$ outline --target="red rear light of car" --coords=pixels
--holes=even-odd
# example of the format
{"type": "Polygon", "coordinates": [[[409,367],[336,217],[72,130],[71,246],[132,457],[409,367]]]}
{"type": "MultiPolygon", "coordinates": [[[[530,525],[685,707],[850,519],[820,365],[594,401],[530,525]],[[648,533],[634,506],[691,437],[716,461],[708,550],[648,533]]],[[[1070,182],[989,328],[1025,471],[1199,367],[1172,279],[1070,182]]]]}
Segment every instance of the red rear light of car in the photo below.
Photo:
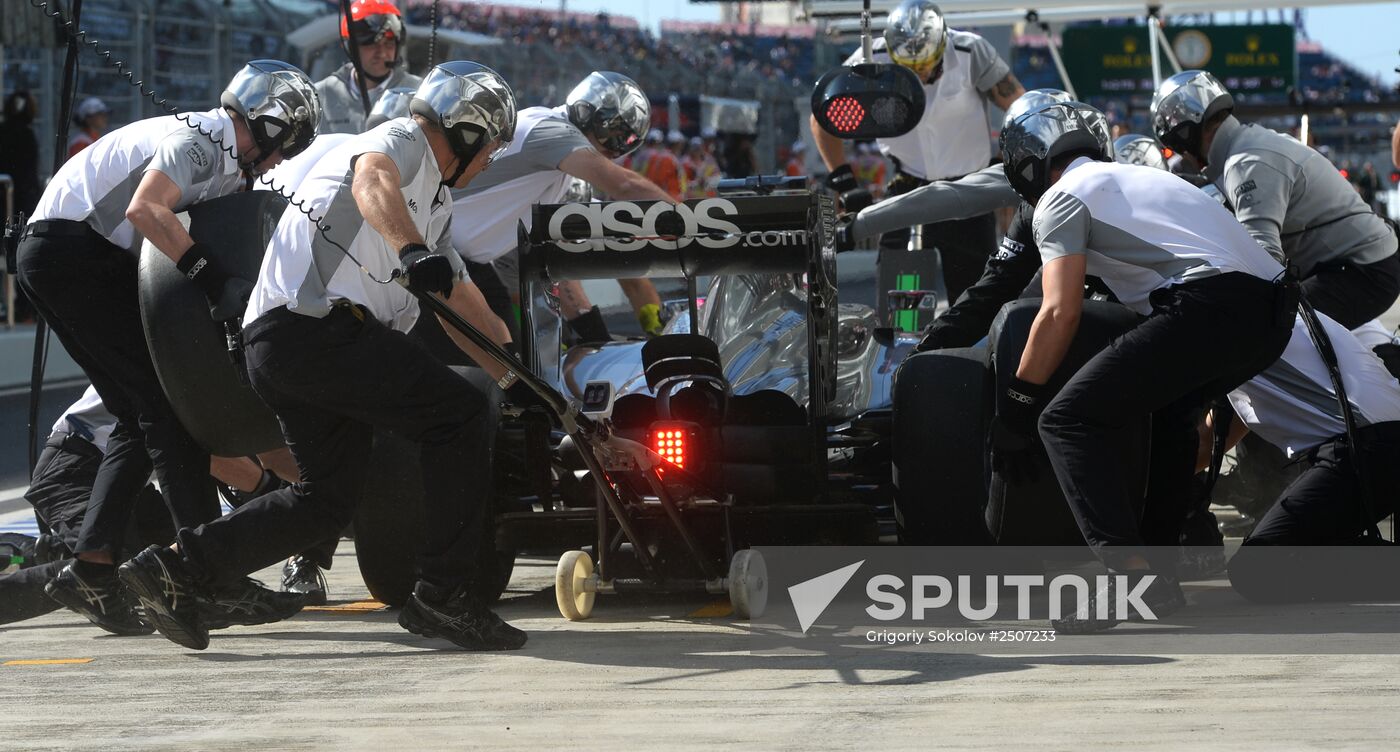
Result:
{"type": "Polygon", "coordinates": [[[694,429],[694,424],[678,422],[660,422],[652,424],[650,445],[653,450],[664,459],[679,468],[693,470],[699,461],[697,433],[694,429]]]}

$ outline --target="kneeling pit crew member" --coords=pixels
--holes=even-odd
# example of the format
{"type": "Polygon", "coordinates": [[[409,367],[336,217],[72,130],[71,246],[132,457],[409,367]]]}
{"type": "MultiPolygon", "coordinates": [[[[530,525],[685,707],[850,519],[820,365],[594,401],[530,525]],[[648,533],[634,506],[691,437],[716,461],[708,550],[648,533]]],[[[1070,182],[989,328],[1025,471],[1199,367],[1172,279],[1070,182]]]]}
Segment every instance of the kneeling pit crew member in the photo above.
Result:
{"type": "MultiPolygon", "coordinates": [[[[512,649],[522,647],[527,635],[502,621],[472,594],[477,558],[484,540],[490,481],[488,398],[405,335],[419,315],[417,300],[392,279],[400,271],[415,292],[445,296],[448,305],[500,343],[505,333],[478,294],[473,295],[450,243],[451,187],[464,185],[486,168],[514,131],[515,99],[501,76],[475,62],[455,61],[436,66],[416,92],[410,118],[392,120],[330,152],[314,166],[297,192],[316,220],[299,211],[286,211],[275,230],[245,317],[246,360],[252,386],[279,417],[286,441],[302,471],[300,483],[253,500],[222,519],[179,531],[176,547],[150,547],[119,568],[123,582],[139,597],[153,625],[169,639],[192,649],[207,648],[209,636],[198,609],[208,585],[238,578],[335,536],[350,522],[363,494],[374,428],[389,430],[419,443],[426,510],[419,583],[400,614],[399,625],[414,633],[442,637],[468,649],[512,649]]],[[[452,337],[494,377],[506,371],[453,330],[452,337]]]]}
{"type": "MultiPolygon", "coordinates": [[[[1185,603],[1172,571],[1196,456],[1198,413],[1207,400],[1230,391],[1274,362],[1286,346],[1295,316],[1296,290],[1274,282],[1284,271],[1217,202],[1173,175],[1148,167],[1107,162],[1108,143],[1088,125],[1077,104],[1054,104],[1021,117],[1002,132],[1002,147],[1008,179],[1034,210],[1033,231],[1043,262],[1043,299],[1014,377],[1000,396],[991,436],[993,464],[1012,483],[1032,453],[1038,428],[1060,486],[1087,541],[1108,567],[1134,578],[1156,573],[1142,597],[1156,613],[1168,613],[1185,603]],[[1098,276],[1120,302],[1146,318],[1087,362],[1052,399],[1044,387],[1061,364],[1079,324],[1086,273],[1098,276]],[[1151,485],[1140,521],[1125,475],[1125,431],[1149,415],[1153,418],[1151,485]],[[1172,555],[1153,562],[1146,545],[1171,546],[1172,555]],[[1193,217],[1191,227],[1182,226],[1181,217],[1193,217]]],[[[1094,612],[1094,601],[1115,593],[1100,593],[1054,625],[1067,633],[1113,626],[1080,615],[1094,612]]]]}
{"type": "Polygon", "coordinates": [[[1352,447],[1328,367],[1299,317],[1286,350],[1276,363],[1229,394],[1230,403],[1247,428],[1294,457],[1305,456],[1310,466],[1285,489],[1230,562],[1230,579],[1236,590],[1250,599],[1275,602],[1341,598],[1393,598],[1400,589],[1393,572],[1364,564],[1368,555],[1394,549],[1368,545],[1354,555],[1332,548],[1313,551],[1299,547],[1350,546],[1379,542],[1365,535],[1373,526],[1396,511],[1396,489],[1400,489],[1400,384],[1366,343],[1323,314],[1318,316],[1334,353],[1341,379],[1356,422],[1354,437],[1360,446],[1352,447]]]}
{"type": "Polygon", "coordinates": [[[143,237],[164,253],[207,295],[212,317],[223,322],[241,314],[252,283],[227,275],[215,258],[194,242],[174,214],[200,202],[243,190],[256,174],[305,148],[314,140],[320,105],[310,81],[299,69],[276,60],[255,60],[237,73],[221,96],[221,108],[139,121],[107,134],[66,162],[48,185],[18,248],[18,282],[117,419],[75,545],[76,560],[49,584],[49,595],[98,624],[103,620],[104,605],[120,599],[116,569],[135,497],[146,485],[152,464],[176,527],[198,525],[220,515],[209,473],[209,456],[180,424],[159,382],[147,348],[137,293],[137,264],[143,237]]]}
{"type": "Polygon", "coordinates": [[[1234,98],[1212,74],[1204,71],[1184,71],[1164,81],[1155,94],[1151,106],[1153,130],[1160,143],[1195,162],[1218,187],[1237,218],[1265,249],[1297,270],[1303,291],[1316,309],[1352,330],[1384,314],[1400,296],[1400,261],[1395,230],[1369,207],[1329,160],[1295,139],[1258,125],[1241,123],[1233,116],[1234,98]]]}
{"type": "MultiPolygon", "coordinates": [[[[35,551],[45,552],[36,565],[0,578],[0,625],[48,614],[62,605],[47,595],[44,586],[72,562],[72,554],[88,510],[88,503],[116,421],[92,386],[56,421],[36,464],[25,498],[50,532],[41,537],[35,551]]],[[[211,601],[206,605],[205,618],[212,628],[233,625],[251,625],[283,620],[301,610],[307,600],[304,594],[271,591],[249,577],[213,592],[211,601]]],[[[226,497],[236,506],[279,487],[281,480],[248,457],[212,457],[208,472],[226,487],[226,497]]],[[[136,496],[124,542],[129,551],[172,540],[175,533],[168,510],[155,488],[146,484],[136,496]]],[[[97,626],[116,635],[145,635],[155,631],[134,607],[136,600],[123,590],[118,597],[101,601],[97,626]]]]}

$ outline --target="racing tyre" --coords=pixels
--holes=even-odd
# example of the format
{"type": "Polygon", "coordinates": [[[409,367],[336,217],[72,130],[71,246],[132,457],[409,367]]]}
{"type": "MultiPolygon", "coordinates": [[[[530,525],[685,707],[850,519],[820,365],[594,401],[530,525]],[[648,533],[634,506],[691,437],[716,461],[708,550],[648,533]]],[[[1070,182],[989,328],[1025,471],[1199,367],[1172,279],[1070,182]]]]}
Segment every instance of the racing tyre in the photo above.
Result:
{"type": "MultiPolygon", "coordinates": [[[[146,241],[142,248],[138,271],[139,300],[143,327],[157,376],[178,418],[190,433],[209,453],[220,456],[247,456],[283,446],[283,437],[275,415],[244,382],[230,356],[223,328],[210,318],[207,301],[196,285],[183,276],[165,254],[146,241]]],[[[189,208],[189,233],[229,274],[256,281],[265,249],[287,201],[271,191],[249,191],[225,196],[189,208]]]]}
{"type": "MultiPolygon", "coordinates": [[[[422,530],[424,526],[424,496],[420,466],[420,453],[417,444],[380,430],[375,436],[363,499],[354,521],[357,560],[367,587],[376,599],[392,607],[402,607],[417,580],[417,562],[422,549],[422,530]]],[[[487,511],[486,538],[477,563],[478,576],[473,583],[477,597],[487,603],[494,603],[504,591],[513,572],[515,550],[496,544],[494,497],[491,506],[487,511]]],[[[484,390],[494,389],[484,371],[472,368],[454,367],[455,371],[484,390]]],[[[494,438],[497,419],[493,416],[491,433],[494,438]]],[[[493,410],[498,400],[490,399],[493,410]]]]}
{"type": "Polygon", "coordinates": [[[912,355],[898,368],[893,395],[893,433],[892,446],[896,517],[901,543],[912,545],[981,545],[991,542],[983,517],[987,498],[983,460],[983,439],[991,412],[990,372],[986,366],[986,348],[954,348],[912,355]]]}
{"type": "MultiPolygon", "coordinates": [[[[1057,481],[1043,446],[1035,460],[1035,479],[1020,485],[1007,484],[997,473],[990,473],[986,525],[998,544],[1007,545],[1084,546],[1084,538],[1057,481]]],[[[1063,361],[1046,386],[1049,394],[1057,393],[1078,370],[1114,339],[1137,324],[1139,317],[1124,306],[1107,301],[1085,300],[1078,330],[1063,361]]],[[[1006,303],[991,328],[992,354],[991,361],[996,385],[993,396],[1003,390],[1020,362],[1021,354],[1040,304],[1040,299],[1024,299],[1006,303]]],[[[1137,495],[1137,512],[1141,514],[1141,494],[1145,491],[1151,428],[1149,420],[1144,419],[1126,437],[1124,455],[1130,459],[1125,475],[1137,495]]]]}

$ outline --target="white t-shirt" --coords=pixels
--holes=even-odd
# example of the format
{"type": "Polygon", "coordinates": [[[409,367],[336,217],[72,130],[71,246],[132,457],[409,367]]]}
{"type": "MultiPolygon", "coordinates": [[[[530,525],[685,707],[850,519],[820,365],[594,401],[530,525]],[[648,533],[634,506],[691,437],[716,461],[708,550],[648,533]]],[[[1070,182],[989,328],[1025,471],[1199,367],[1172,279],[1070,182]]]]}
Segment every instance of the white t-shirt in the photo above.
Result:
{"type": "MultiPolygon", "coordinates": [[[[915,128],[903,136],[877,140],[881,150],[886,157],[898,160],[901,171],[926,180],[938,180],[964,176],[988,166],[992,155],[991,140],[994,127],[988,117],[984,93],[991,90],[1010,73],[1009,66],[1001,60],[993,46],[977,34],[949,29],[948,45],[944,56],[942,74],[935,82],[924,86],[926,100],[924,114],[915,128]]],[[[877,39],[872,49],[872,63],[892,63],[883,39],[877,39]]],[[[844,63],[850,66],[861,61],[862,53],[858,50],[844,63]]]]}
{"type": "Polygon", "coordinates": [[[142,240],[124,214],[146,171],[158,170],[172,180],[182,193],[173,211],[179,212],[197,203],[239,191],[246,185],[236,159],[228,153],[236,143],[233,122],[223,108],[201,113],[193,112],[138,121],[105,135],[63,164],[46,187],[30,221],[62,219],[85,222],[119,248],[138,251],[142,240]],[[202,133],[181,120],[186,119],[202,128],[202,133]]]}
{"type": "MultiPolygon", "coordinates": [[[[1289,343],[1279,361],[1228,395],[1234,409],[1250,430],[1291,455],[1307,451],[1345,432],[1345,426],[1329,373],[1307,332],[1301,315],[1295,323],[1289,343]]],[[[1400,420],[1400,385],[1376,355],[1352,333],[1322,314],[1318,314],[1336,353],[1343,383],[1358,424],[1362,426],[1400,420]]]]}
{"type": "Polygon", "coordinates": [[[464,264],[452,249],[450,237],[451,199],[424,133],[412,118],[400,118],[383,124],[332,149],[313,166],[295,192],[298,199],[328,230],[323,234],[303,211],[285,210],[271,239],[243,321],[252,322],[270,310],[283,306],[297,313],[315,317],[325,317],[336,299],[365,306],[383,324],[407,332],[418,317],[418,303],[406,289],[389,279],[400,266],[397,248],[389,248],[384,238],[363,219],[352,194],[353,162],[360,155],[372,152],[385,154],[394,162],[401,176],[400,192],[415,226],[433,251],[449,257],[460,278],[466,279],[464,264]]]}
{"type": "Polygon", "coordinates": [[[289,160],[285,160],[255,182],[254,190],[275,190],[285,196],[293,194],[319,160],[333,149],[353,139],[355,135],[339,133],[330,133],[317,136],[306,150],[289,160]]]}
{"type": "Polygon", "coordinates": [[[1242,272],[1271,281],[1283,272],[1282,266],[1263,250],[1224,207],[1190,184],[1171,173],[1145,166],[1100,162],[1083,157],[1072,162],[1059,179],[1036,204],[1032,229],[1044,263],[1066,255],[1087,254],[1086,274],[1099,277],[1122,303],[1140,314],[1150,314],[1149,294],[1156,289],[1226,272],[1242,272]]]}
{"type": "Polygon", "coordinates": [[[76,402],[71,405],[58,419],[52,429],[51,433],[65,433],[87,440],[105,454],[110,437],[117,420],[108,410],[93,386],[89,386],[76,402]]]}
{"type": "Polygon", "coordinates": [[[454,202],[453,243],[459,254],[476,263],[488,263],[514,249],[517,244],[517,223],[523,221],[528,231],[531,226],[533,205],[561,203],[573,179],[557,166],[574,151],[593,148],[585,135],[568,120],[564,107],[553,108],[537,107],[520,111],[514,136],[506,151],[466,187],[452,190],[454,202]]]}

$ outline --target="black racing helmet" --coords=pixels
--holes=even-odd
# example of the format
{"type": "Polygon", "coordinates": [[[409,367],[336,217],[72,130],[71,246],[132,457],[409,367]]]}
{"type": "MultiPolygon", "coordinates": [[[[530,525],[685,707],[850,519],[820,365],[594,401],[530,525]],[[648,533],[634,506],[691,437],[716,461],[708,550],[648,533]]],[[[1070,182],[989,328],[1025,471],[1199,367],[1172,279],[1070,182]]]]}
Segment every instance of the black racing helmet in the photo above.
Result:
{"type": "Polygon", "coordinates": [[[499,141],[498,155],[513,138],[516,125],[517,109],[515,97],[510,87],[500,75],[486,66],[470,61],[453,61],[436,65],[423,80],[409,102],[410,113],[421,116],[442,128],[454,153],[464,165],[470,162],[486,144],[499,141]]]}
{"type": "Polygon", "coordinates": [[[1111,161],[1104,137],[1093,124],[1089,106],[1075,102],[1054,104],[1023,115],[1002,130],[1001,143],[1004,170],[1013,189],[1028,203],[1034,205],[1050,186],[1051,165],[1057,158],[1067,154],[1080,153],[1100,161],[1111,161]]]}
{"type": "Polygon", "coordinates": [[[308,76],[295,66],[278,60],[261,59],[250,61],[234,76],[221,96],[221,104],[243,116],[255,143],[265,158],[280,148],[283,157],[290,158],[305,150],[314,140],[322,110],[319,96],[308,76]]]}
{"type": "Polygon", "coordinates": [[[642,145],[650,124],[650,103],[640,86],[632,79],[620,73],[609,71],[596,71],[591,73],[567,95],[565,105],[569,120],[585,134],[595,137],[609,158],[614,159],[627,155],[642,145]]]}
{"type": "Polygon", "coordinates": [[[1027,91],[1015,100],[1006,110],[1003,122],[1003,127],[1027,113],[1041,108],[1047,105],[1073,101],[1072,97],[1065,91],[1053,88],[1040,88],[1027,91]]]}
{"type": "Polygon", "coordinates": [[[1153,134],[1162,146],[1203,159],[1207,156],[1200,153],[1203,125],[1221,112],[1234,110],[1234,98],[1220,81],[1208,71],[1192,70],[1175,74],[1161,84],[1154,94],[1150,109],[1153,134]]]}

